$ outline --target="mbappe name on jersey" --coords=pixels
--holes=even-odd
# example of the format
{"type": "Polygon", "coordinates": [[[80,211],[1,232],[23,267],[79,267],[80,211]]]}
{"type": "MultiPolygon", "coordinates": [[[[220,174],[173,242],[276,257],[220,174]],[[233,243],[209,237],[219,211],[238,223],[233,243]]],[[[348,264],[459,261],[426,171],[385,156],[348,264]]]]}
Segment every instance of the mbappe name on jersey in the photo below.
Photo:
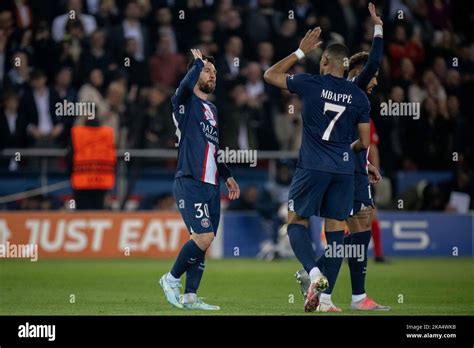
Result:
{"type": "Polygon", "coordinates": [[[352,95],[350,94],[337,93],[323,89],[322,88],[321,97],[321,98],[328,99],[332,101],[345,103],[350,104],[351,104],[352,100],[352,95]]]}

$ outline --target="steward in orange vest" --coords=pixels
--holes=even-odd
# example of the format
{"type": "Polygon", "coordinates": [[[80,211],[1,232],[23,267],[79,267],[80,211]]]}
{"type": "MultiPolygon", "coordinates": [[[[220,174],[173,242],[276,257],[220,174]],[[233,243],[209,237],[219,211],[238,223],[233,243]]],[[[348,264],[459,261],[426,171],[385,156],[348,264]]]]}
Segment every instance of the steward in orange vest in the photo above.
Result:
{"type": "Polygon", "coordinates": [[[113,188],[115,184],[115,176],[116,154],[113,128],[105,126],[94,127],[92,126],[74,126],[71,131],[73,152],[71,182],[74,190],[109,190],[113,188]]]}

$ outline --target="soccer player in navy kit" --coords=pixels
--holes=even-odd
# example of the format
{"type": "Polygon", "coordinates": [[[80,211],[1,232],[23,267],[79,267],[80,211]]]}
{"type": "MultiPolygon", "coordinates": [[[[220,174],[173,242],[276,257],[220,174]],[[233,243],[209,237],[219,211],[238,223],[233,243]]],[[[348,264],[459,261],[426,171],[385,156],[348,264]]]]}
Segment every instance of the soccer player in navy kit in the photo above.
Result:
{"type": "Polygon", "coordinates": [[[301,41],[299,49],[271,67],[263,74],[266,82],[299,95],[302,100],[303,133],[297,169],[290,188],[288,208],[288,234],[292,248],[296,256],[310,276],[311,284],[304,306],[305,311],[310,312],[315,311],[319,303],[319,294],[335,282],[342,262],[342,257],[335,256],[326,259],[324,275],[318,267],[308,230],[309,218],[313,215],[325,217],[326,238],[329,244],[336,246],[343,246],[344,232],[344,224],[351,211],[354,197],[354,153],[367,149],[370,141],[369,113],[370,107],[368,100],[363,91],[343,77],[349,58],[348,48],[341,44],[334,44],[327,47],[322,54],[320,62],[320,75],[301,74],[288,76],[287,71],[300,59],[320,45],[319,38],[321,31],[319,27],[309,31],[301,41]],[[352,143],[352,132],[356,125],[360,137],[352,143]]]}
{"type": "MultiPolygon", "coordinates": [[[[343,239],[346,245],[362,246],[364,253],[362,258],[357,255],[349,255],[348,260],[352,289],[351,308],[357,310],[373,310],[388,311],[391,307],[380,305],[366,295],[365,288],[365,278],[367,267],[367,253],[371,235],[371,224],[374,217],[375,207],[371,192],[369,181],[376,183],[380,178],[379,171],[368,162],[368,150],[362,150],[355,155],[355,171],[354,175],[355,185],[353,209],[347,223],[350,234],[343,239]],[[369,168],[370,170],[370,181],[369,178],[369,168]]],[[[378,73],[383,53],[383,22],[377,15],[373,4],[369,3],[368,7],[374,27],[374,36],[370,54],[363,52],[356,53],[350,58],[348,79],[368,94],[376,87],[378,73]]],[[[332,303],[330,291],[326,290],[321,296],[317,310],[323,312],[340,312],[341,310],[332,303]]],[[[302,288],[302,293],[308,293],[310,280],[307,272],[303,269],[296,273],[296,277],[302,288]]],[[[318,261],[318,266],[324,273],[326,259],[323,255],[318,261]]],[[[357,139],[358,135],[355,127],[352,139],[357,139]]]]}
{"type": "Polygon", "coordinates": [[[218,121],[216,107],[208,100],[208,96],[214,91],[216,83],[216,71],[212,57],[203,57],[199,49],[191,49],[194,60],[190,68],[172,98],[173,112],[173,120],[177,129],[176,134],[178,138],[178,161],[173,189],[177,204],[184,221],[191,235],[190,240],[183,245],[170,272],[161,277],[160,282],[168,302],[177,308],[211,310],[219,310],[219,307],[205,303],[196,294],[204,271],[206,250],[210,247],[217,231],[220,215],[220,200],[219,177],[223,178],[229,191],[229,200],[239,199],[240,189],[226,165],[217,161],[219,146],[218,121]],[[179,294],[181,286],[180,277],[186,272],[186,281],[184,295],[179,294]]]}

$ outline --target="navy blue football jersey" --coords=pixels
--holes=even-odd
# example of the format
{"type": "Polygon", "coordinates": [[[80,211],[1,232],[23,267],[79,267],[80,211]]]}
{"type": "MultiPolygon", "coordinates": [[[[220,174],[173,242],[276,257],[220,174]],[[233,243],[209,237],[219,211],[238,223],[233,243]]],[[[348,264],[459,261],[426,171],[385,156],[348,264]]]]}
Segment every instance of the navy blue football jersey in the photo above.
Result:
{"type": "Polygon", "coordinates": [[[196,180],[214,185],[219,185],[218,175],[226,179],[232,175],[224,163],[218,163],[217,159],[219,147],[219,136],[217,110],[214,104],[206,100],[199,98],[193,91],[194,87],[199,79],[200,74],[204,65],[202,59],[196,59],[191,68],[181,82],[176,92],[171,98],[173,109],[173,120],[176,127],[177,127],[176,134],[178,138],[178,160],[175,178],[186,176],[191,176],[196,180]]]}
{"type": "Polygon", "coordinates": [[[369,123],[370,104],[364,92],[353,83],[344,79],[329,74],[324,75],[298,74],[287,76],[287,85],[290,92],[298,94],[302,101],[302,111],[303,127],[302,142],[299,155],[298,166],[302,168],[324,171],[333,173],[354,174],[354,154],[350,147],[353,141],[353,128],[359,123],[369,123]]]}

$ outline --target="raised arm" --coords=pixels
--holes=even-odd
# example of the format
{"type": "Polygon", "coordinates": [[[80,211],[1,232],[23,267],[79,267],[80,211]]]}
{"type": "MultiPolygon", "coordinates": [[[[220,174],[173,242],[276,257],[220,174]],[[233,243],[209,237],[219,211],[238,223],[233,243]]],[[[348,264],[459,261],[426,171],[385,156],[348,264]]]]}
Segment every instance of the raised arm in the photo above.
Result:
{"type": "Polygon", "coordinates": [[[175,93],[171,99],[173,105],[179,105],[184,103],[184,102],[193,92],[194,87],[199,79],[200,74],[204,66],[204,64],[200,50],[196,49],[191,49],[194,59],[193,65],[189,70],[179,85],[175,93]]]}
{"type": "Polygon", "coordinates": [[[364,67],[360,74],[355,78],[354,82],[357,86],[363,90],[365,90],[370,81],[375,75],[379,68],[381,64],[383,53],[383,23],[380,17],[377,16],[375,6],[371,3],[369,3],[368,7],[373,25],[374,25],[374,36],[371,49],[369,53],[367,64],[364,67]]]}
{"type": "Polygon", "coordinates": [[[292,53],[288,56],[275,64],[265,71],[264,78],[266,82],[282,89],[288,89],[286,80],[288,75],[287,72],[298,60],[303,58],[306,54],[317,48],[322,42],[318,40],[321,32],[320,26],[316,28],[308,31],[305,36],[301,41],[298,50],[292,53]]]}

